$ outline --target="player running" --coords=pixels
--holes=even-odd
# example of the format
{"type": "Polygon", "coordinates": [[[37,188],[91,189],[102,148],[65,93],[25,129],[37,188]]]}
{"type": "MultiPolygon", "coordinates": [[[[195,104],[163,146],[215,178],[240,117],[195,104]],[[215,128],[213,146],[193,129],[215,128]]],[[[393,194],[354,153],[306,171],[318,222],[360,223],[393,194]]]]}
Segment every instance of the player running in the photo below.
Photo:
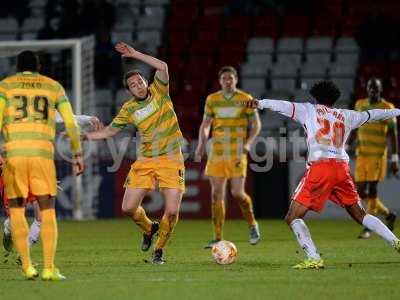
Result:
{"type": "Polygon", "coordinates": [[[310,93],[315,99],[318,104],[304,103],[296,103],[269,99],[246,102],[249,107],[267,108],[289,117],[303,125],[306,135],[308,150],[307,168],[306,173],[293,194],[290,207],[285,219],[295,235],[300,246],[306,253],[307,259],[292,268],[299,269],[317,269],[324,268],[324,263],[319,254],[303,218],[309,210],[320,212],[328,199],[345,208],[353,219],[377,234],[394,247],[396,251],[400,252],[400,240],[376,217],[366,213],[359,202],[359,198],[352,179],[348,162],[349,158],[344,149],[344,145],[349,136],[350,132],[366,123],[390,119],[400,115],[400,109],[374,109],[361,112],[343,109],[336,109],[332,107],[340,96],[340,91],[332,81],[320,81],[311,88],[310,93]]]}
{"type": "Polygon", "coordinates": [[[140,134],[140,152],[137,159],[133,164],[124,184],[125,190],[122,205],[122,211],[131,218],[144,231],[142,250],[146,251],[150,248],[154,234],[158,232],[158,238],[155,245],[152,260],[152,264],[164,264],[163,249],[173,230],[178,220],[179,209],[182,197],[185,190],[184,171],[184,162],[181,147],[183,139],[169,93],[169,77],[167,64],[155,58],[140,52],[124,43],[119,43],[114,47],[123,57],[139,60],[157,69],[153,81],[149,86],[147,81],[138,70],[129,71],[124,76],[124,85],[133,97],[125,103],[110,125],[99,131],[87,133],[86,138],[94,140],[112,137],[128,125],[133,124],[140,134]],[[146,194],[155,188],[157,181],[161,192],[165,200],[165,209],[160,224],[151,221],[146,215],[141,203],[146,194]]]}
{"type": "MultiPolygon", "coordinates": [[[[5,250],[4,258],[5,257],[4,262],[7,262],[10,255],[12,251],[13,246],[11,234],[11,228],[9,214],[9,201],[5,194],[4,189],[4,183],[3,179],[1,175],[2,171],[0,164],[0,197],[3,203],[4,210],[6,214],[6,217],[3,223],[3,246],[5,250]]],[[[34,214],[34,218],[31,224],[29,229],[28,240],[29,247],[32,247],[39,240],[40,234],[41,218],[40,209],[39,205],[34,196],[29,195],[27,202],[32,204],[34,214]]],[[[93,116],[79,115],[75,116],[76,121],[80,127],[83,126],[90,125],[93,129],[98,130],[103,128],[103,124],[97,117],[93,116]]],[[[63,124],[63,120],[60,114],[56,111],[55,120],[57,124],[63,124]]],[[[20,256],[17,259],[17,264],[21,264],[20,256]]]]}
{"type": "MultiPolygon", "coordinates": [[[[395,118],[384,121],[372,123],[366,125],[353,132],[349,140],[349,144],[352,144],[352,140],[357,136],[356,158],[355,179],[359,195],[362,199],[367,201],[367,212],[374,215],[379,214],[385,217],[388,228],[393,231],[396,218],[396,214],[384,205],[378,196],[378,183],[384,180],[386,175],[387,161],[387,138],[389,135],[392,146],[392,152],[390,168],[393,174],[397,174],[399,169],[398,160],[398,144],[397,123],[395,118]]],[[[364,111],[370,109],[393,109],[395,106],[381,97],[382,91],[382,84],[380,80],[376,78],[371,78],[367,84],[367,88],[368,98],[358,100],[355,105],[355,110],[360,111],[364,111]]],[[[370,237],[370,229],[364,228],[358,237],[366,239],[370,237]]]]}
{"type": "Polygon", "coordinates": [[[38,201],[41,212],[41,233],[43,252],[44,269],[41,276],[43,280],[61,280],[66,279],[54,265],[54,258],[56,250],[58,236],[55,209],[55,197],[57,192],[56,175],[54,160],[55,115],[58,110],[63,118],[67,133],[71,140],[74,172],[79,175],[84,169],[83,160],[81,154],[80,133],[73,116],[72,109],[63,87],[56,81],[38,73],[40,65],[38,57],[31,51],[23,51],[17,57],[17,74],[6,78],[0,82],[0,126],[4,139],[5,161],[3,165],[3,176],[6,196],[9,200],[10,223],[13,242],[21,258],[23,272],[26,279],[35,279],[38,275],[38,271],[32,265],[28,243],[28,226],[25,215],[25,207],[29,194],[33,195],[38,201]]]}
{"type": "Polygon", "coordinates": [[[209,178],[211,186],[212,214],[214,229],[214,239],[209,242],[205,248],[211,248],[214,244],[223,239],[223,227],[225,219],[225,195],[227,182],[230,181],[230,192],[239,205],[243,215],[249,226],[249,242],[253,245],[257,244],[260,239],[260,231],[254,215],[251,197],[246,193],[244,188],[247,171],[247,155],[253,143],[261,128],[258,112],[253,109],[238,107],[238,103],[252,99],[252,96],[236,88],[238,81],[237,71],[232,66],[224,66],[219,72],[219,82],[222,90],[209,95],[206,100],[204,115],[199,131],[199,140],[195,155],[195,161],[200,161],[205,151],[205,147],[212,127],[212,146],[208,158],[205,173],[209,178]]]}

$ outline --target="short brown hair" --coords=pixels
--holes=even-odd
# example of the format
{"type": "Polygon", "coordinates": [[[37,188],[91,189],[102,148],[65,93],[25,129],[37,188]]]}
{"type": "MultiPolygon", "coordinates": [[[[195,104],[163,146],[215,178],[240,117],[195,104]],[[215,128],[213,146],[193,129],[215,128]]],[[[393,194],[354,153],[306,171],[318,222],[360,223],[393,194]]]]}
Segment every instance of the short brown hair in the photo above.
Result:
{"type": "Polygon", "coordinates": [[[123,84],[124,88],[129,89],[128,87],[127,80],[131,77],[135,75],[139,75],[140,76],[147,82],[146,78],[144,77],[142,72],[140,70],[136,69],[132,70],[131,70],[125,73],[123,77],[123,84]]]}
{"type": "Polygon", "coordinates": [[[224,66],[219,70],[218,74],[220,78],[222,74],[228,72],[228,73],[232,73],[237,79],[238,77],[238,73],[236,69],[232,66],[224,66]]]}

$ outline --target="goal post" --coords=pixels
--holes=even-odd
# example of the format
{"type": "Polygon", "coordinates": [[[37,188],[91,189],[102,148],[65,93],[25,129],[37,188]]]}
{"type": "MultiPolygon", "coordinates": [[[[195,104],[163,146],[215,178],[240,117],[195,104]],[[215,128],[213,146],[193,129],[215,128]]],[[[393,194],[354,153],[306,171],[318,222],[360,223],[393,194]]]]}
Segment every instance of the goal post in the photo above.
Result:
{"type": "MultiPolygon", "coordinates": [[[[93,35],[80,38],[68,39],[42,40],[6,41],[0,41],[0,71],[1,79],[10,75],[15,74],[15,58],[20,51],[29,50],[41,53],[49,54],[57,59],[51,63],[51,71],[44,74],[59,81],[65,88],[67,92],[70,91],[70,97],[73,108],[76,115],[85,114],[90,114],[89,108],[94,106],[95,93],[94,78],[94,57],[95,39],[93,35]]],[[[71,217],[75,219],[90,219],[95,217],[97,197],[96,192],[86,190],[91,187],[95,169],[93,166],[95,160],[90,157],[85,160],[86,172],[81,176],[73,176],[68,179],[69,197],[71,202],[62,201],[66,209],[65,217],[71,217]],[[86,199],[81,199],[84,194],[86,199]]]]}

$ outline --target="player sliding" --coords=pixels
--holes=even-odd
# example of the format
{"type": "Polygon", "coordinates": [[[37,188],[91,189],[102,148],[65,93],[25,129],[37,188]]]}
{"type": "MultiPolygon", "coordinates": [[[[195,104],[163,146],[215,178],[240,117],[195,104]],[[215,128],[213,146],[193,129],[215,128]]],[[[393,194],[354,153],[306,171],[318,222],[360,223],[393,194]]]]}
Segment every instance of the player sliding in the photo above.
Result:
{"type": "Polygon", "coordinates": [[[349,158],[344,149],[344,145],[349,136],[350,132],[366,123],[389,119],[400,115],[400,109],[375,109],[362,112],[333,108],[334,103],[340,96],[340,91],[332,81],[320,81],[311,88],[310,93],[315,99],[318,104],[304,103],[294,103],[285,101],[264,99],[243,103],[248,106],[262,109],[267,108],[289,117],[303,125],[306,135],[308,148],[307,171],[292,196],[291,204],[285,219],[295,235],[300,246],[306,253],[307,259],[292,268],[297,269],[317,269],[324,268],[324,263],[320,256],[303,219],[309,210],[320,212],[328,199],[345,208],[354,220],[379,235],[400,253],[400,240],[376,217],[366,213],[360,204],[360,200],[351,177],[348,162],[349,158]]]}
{"type": "Polygon", "coordinates": [[[116,134],[129,124],[133,124],[139,131],[141,138],[140,152],[136,161],[132,166],[124,184],[125,190],[122,206],[122,211],[127,215],[143,230],[144,234],[142,245],[142,250],[147,251],[151,246],[153,235],[158,231],[159,235],[154,248],[152,263],[157,264],[164,264],[163,249],[177,222],[180,204],[185,187],[184,180],[184,165],[181,147],[183,139],[169,94],[169,77],[167,64],[155,58],[140,52],[124,43],[119,43],[114,47],[123,57],[140,60],[156,69],[154,80],[150,85],[138,70],[129,71],[124,76],[124,85],[133,97],[125,103],[110,125],[99,131],[89,133],[85,136],[91,140],[108,138],[116,134]],[[165,200],[165,211],[160,223],[152,222],[146,215],[141,203],[146,194],[154,189],[157,181],[161,192],[165,200]]]}

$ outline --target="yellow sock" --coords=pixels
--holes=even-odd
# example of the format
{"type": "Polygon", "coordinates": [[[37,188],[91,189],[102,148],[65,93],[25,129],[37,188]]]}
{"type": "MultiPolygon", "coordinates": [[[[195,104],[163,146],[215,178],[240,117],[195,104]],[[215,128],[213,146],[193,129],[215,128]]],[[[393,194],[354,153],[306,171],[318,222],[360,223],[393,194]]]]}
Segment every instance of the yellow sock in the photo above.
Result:
{"type": "Polygon", "coordinates": [[[9,208],[11,230],[13,242],[21,258],[22,264],[22,268],[25,270],[31,266],[30,252],[29,250],[28,239],[29,229],[27,221],[25,217],[25,208],[23,207],[9,208]]]}
{"type": "Polygon", "coordinates": [[[223,199],[221,200],[213,201],[212,204],[212,217],[214,228],[215,239],[220,240],[222,240],[223,233],[223,229],[225,218],[225,204],[223,199]]]}
{"type": "Polygon", "coordinates": [[[236,199],[239,205],[242,212],[243,216],[247,222],[249,226],[255,226],[256,224],[256,220],[254,215],[253,208],[252,200],[250,196],[246,194],[245,194],[241,197],[239,197],[236,199]]]}
{"type": "Polygon", "coordinates": [[[368,213],[373,215],[377,214],[377,197],[372,198],[368,197],[367,200],[367,211],[368,213]]]}
{"type": "Polygon", "coordinates": [[[174,229],[175,226],[178,220],[178,216],[172,216],[168,218],[165,214],[161,219],[158,234],[159,235],[157,241],[156,240],[155,250],[162,249],[165,245],[174,229]]]}
{"type": "Polygon", "coordinates": [[[376,205],[376,209],[378,214],[382,214],[383,216],[387,216],[389,214],[389,210],[383,203],[380,199],[381,198],[377,197],[376,205]]]}
{"type": "Polygon", "coordinates": [[[147,234],[149,234],[151,231],[152,226],[152,222],[147,216],[145,211],[142,206],[139,206],[135,212],[132,217],[133,221],[147,234]]]}
{"type": "Polygon", "coordinates": [[[57,246],[58,232],[56,216],[55,209],[45,209],[41,211],[42,220],[41,225],[41,236],[43,252],[43,263],[45,269],[54,269],[54,259],[56,251],[57,246]]]}

